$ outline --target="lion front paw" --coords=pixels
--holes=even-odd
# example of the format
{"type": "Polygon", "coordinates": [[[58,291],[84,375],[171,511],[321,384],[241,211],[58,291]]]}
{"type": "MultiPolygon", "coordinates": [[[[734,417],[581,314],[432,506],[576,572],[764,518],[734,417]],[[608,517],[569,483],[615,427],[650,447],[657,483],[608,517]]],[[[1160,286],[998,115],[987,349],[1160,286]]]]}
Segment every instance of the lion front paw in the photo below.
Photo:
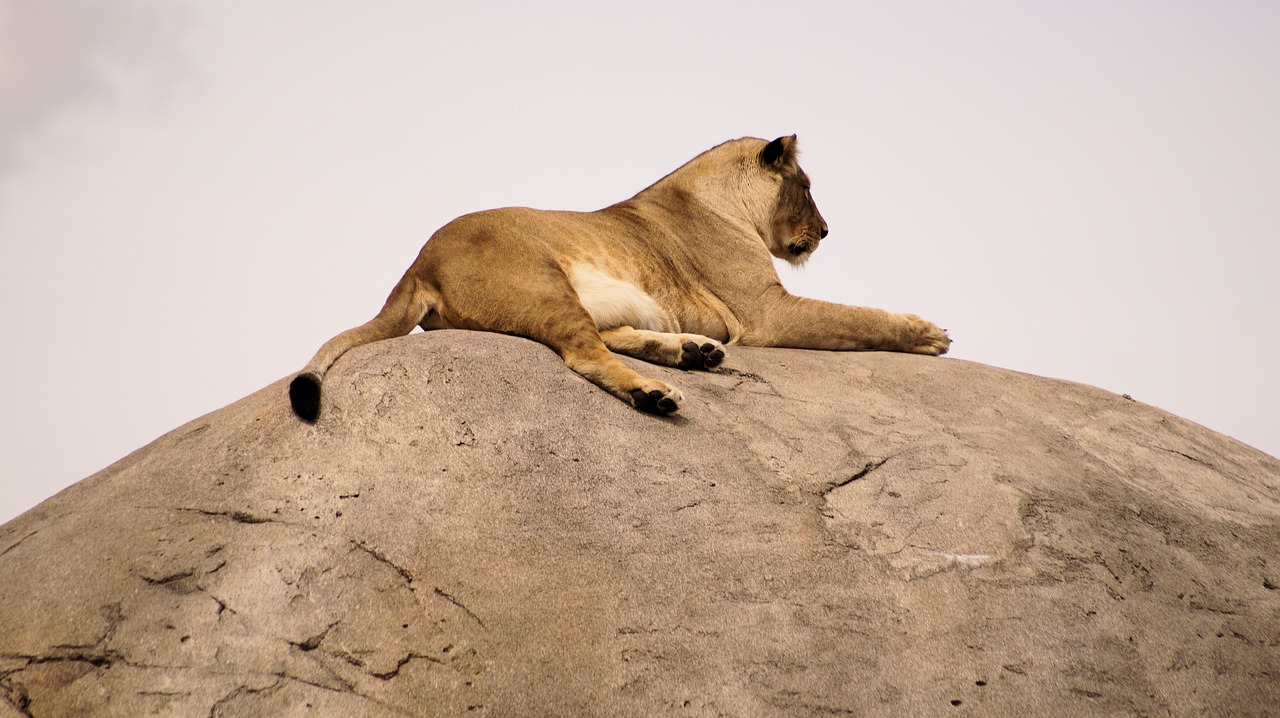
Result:
{"type": "Polygon", "coordinates": [[[946,353],[951,345],[951,341],[946,331],[917,315],[902,315],[907,325],[907,341],[904,349],[908,352],[937,356],[946,353]]]}
{"type": "Polygon", "coordinates": [[[682,354],[677,367],[684,369],[708,369],[716,367],[723,361],[725,354],[722,346],[717,342],[708,341],[700,344],[694,341],[687,341],[681,346],[682,354]]]}

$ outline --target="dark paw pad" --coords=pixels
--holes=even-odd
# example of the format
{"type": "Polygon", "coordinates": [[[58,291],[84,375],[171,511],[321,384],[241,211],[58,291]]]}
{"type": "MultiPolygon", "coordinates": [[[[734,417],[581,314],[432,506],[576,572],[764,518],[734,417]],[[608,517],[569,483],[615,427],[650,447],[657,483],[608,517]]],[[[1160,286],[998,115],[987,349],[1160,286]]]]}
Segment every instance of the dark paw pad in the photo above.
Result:
{"type": "Polygon", "coordinates": [[[684,369],[703,368],[712,368],[720,364],[725,355],[723,350],[710,343],[705,343],[700,346],[693,341],[682,344],[682,355],[679,366],[684,369]]]}
{"type": "Polygon", "coordinates": [[[663,415],[675,412],[678,408],[678,404],[671,398],[656,390],[646,392],[641,389],[635,389],[631,393],[635,406],[642,410],[663,415]]]}
{"type": "Polygon", "coordinates": [[[705,343],[699,348],[705,359],[704,361],[707,368],[712,368],[718,366],[722,361],[725,356],[725,352],[720,348],[713,344],[709,343],[705,343]]]}

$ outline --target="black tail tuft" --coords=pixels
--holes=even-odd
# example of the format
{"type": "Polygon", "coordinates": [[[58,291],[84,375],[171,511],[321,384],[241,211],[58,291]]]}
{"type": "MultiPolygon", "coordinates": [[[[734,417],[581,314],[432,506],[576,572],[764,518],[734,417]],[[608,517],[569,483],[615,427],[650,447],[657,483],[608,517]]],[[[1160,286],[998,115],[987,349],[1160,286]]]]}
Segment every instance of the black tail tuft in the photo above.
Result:
{"type": "Polygon", "coordinates": [[[319,412],[321,383],[319,377],[308,372],[297,376],[290,384],[289,393],[292,408],[297,416],[308,423],[315,423],[319,412]]]}

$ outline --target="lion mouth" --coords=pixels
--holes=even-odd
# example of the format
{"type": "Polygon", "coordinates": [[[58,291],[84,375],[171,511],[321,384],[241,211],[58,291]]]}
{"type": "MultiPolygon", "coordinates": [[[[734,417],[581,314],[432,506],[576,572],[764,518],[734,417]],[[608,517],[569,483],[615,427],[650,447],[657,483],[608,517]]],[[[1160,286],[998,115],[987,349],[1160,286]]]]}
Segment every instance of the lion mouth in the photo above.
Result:
{"type": "Polygon", "coordinates": [[[787,245],[787,249],[792,255],[799,256],[813,251],[817,243],[817,240],[807,235],[801,235],[793,238],[787,245]]]}

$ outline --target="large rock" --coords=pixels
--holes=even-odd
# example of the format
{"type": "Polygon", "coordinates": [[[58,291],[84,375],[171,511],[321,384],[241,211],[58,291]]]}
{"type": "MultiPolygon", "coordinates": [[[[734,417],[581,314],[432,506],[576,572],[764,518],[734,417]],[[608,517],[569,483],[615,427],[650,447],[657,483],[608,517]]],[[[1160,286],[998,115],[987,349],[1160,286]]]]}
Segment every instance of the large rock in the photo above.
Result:
{"type": "Polygon", "coordinates": [[[582,380],[539,344],[491,334],[432,332],[355,349],[329,374],[320,422],[309,426],[291,416],[283,381],[169,434],[0,527],[0,714],[43,716],[728,715],[1265,714],[1280,707],[1280,465],[1267,455],[1149,406],[1089,387],[954,360],[879,353],[834,353],[734,348],[723,370],[703,374],[643,367],[683,389],[687,403],[672,419],[639,414],[582,380]]]}

